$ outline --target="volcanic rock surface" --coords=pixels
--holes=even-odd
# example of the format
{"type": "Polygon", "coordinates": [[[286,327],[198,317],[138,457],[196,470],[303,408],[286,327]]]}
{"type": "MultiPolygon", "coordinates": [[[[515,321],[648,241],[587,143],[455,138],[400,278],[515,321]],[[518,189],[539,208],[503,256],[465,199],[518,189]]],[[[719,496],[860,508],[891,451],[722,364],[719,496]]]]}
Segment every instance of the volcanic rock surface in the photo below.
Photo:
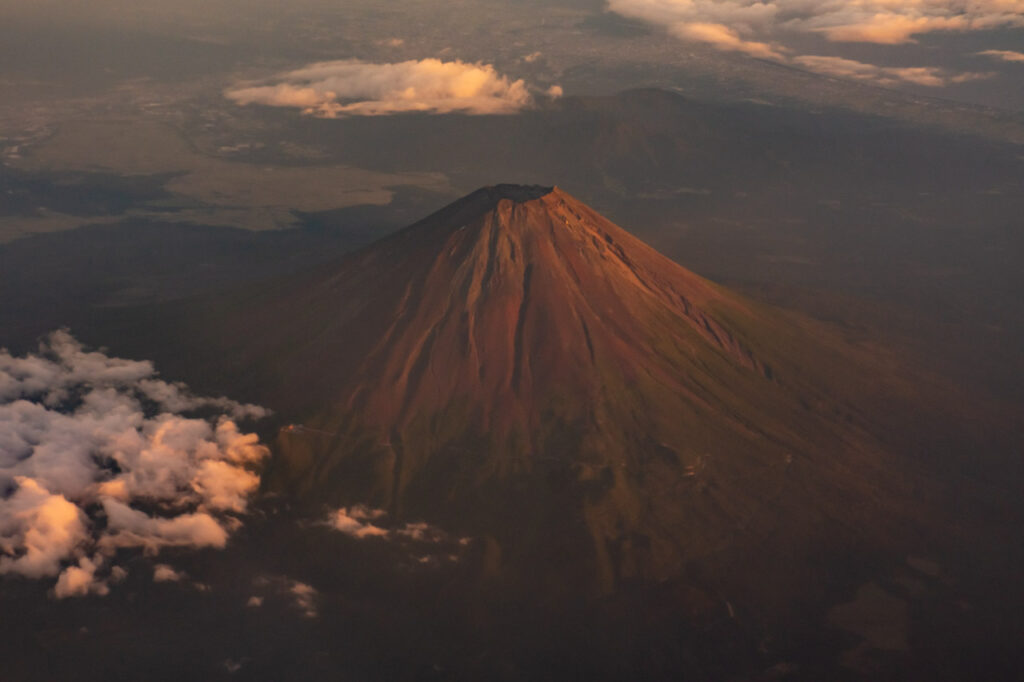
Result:
{"type": "Polygon", "coordinates": [[[203,347],[218,346],[225,363],[218,370],[246,385],[249,393],[300,426],[281,430],[270,487],[308,505],[363,503],[388,509],[396,518],[425,518],[482,542],[494,573],[545,574],[602,592],[633,580],[663,580],[712,570],[713,582],[750,581],[749,560],[764,563],[763,573],[797,589],[800,576],[789,569],[808,553],[840,552],[859,538],[883,545],[906,513],[905,470],[867,429],[880,409],[878,381],[863,371],[867,359],[827,330],[749,302],[677,265],[558,188],[502,186],[484,188],[391,237],[298,278],[268,285],[214,306],[202,326],[203,347]]]}

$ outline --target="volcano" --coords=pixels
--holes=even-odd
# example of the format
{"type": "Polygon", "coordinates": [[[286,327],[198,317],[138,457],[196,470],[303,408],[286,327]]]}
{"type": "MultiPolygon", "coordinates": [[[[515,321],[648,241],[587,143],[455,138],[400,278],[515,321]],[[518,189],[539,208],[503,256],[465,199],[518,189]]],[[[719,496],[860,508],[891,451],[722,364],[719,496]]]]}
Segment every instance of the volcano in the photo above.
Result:
{"type": "Polygon", "coordinates": [[[877,358],[852,347],[828,329],[754,303],[684,269],[558,188],[502,185],[484,188],[378,243],[299,277],[271,283],[210,306],[189,334],[201,349],[217,348],[215,375],[231,377],[232,389],[272,407],[292,423],[280,432],[269,486],[305,504],[366,504],[387,509],[395,518],[425,518],[468,536],[486,538],[496,570],[535,571],[538,565],[602,592],[631,580],[668,580],[713,557],[740,563],[755,555],[763,562],[870,533],[874,542],[894,531],[891,519],[906,515],[905,471],[870,428],[883,405],[878,371],[864,372],[877,358]]]}

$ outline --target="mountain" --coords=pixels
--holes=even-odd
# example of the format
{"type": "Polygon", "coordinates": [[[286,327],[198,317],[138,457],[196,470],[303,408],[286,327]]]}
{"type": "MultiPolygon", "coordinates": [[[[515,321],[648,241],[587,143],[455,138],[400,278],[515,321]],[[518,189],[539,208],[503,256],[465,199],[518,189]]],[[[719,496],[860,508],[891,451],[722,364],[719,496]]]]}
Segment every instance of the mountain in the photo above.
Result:
{"type": "Polygon", "coordinates": [[[305,273],[210,302],[178,324],[176,352],[195,373],[202,357],[207,381],[268,405],[294,426],[280,430],[268,486],[307,507],[360,503],[387,509],[395,519],[428,520],[461,535],[484,539],[486,571],[513,579],[540,579],[606,593],[628,583],[679,579],[736,585],[775,580],[780,595],[799,589],[801,557],[841,554],[861,540],[883,548],[918,512],[907,489],[914,473],[905,458],[894,457],[877,427],[891,397],[906,390],[883,352],[855,349],[829,330],[737,296],[675,264],[558,188],[503,185],[484,188],[380,242],[305,273]],[[751,559],[763,565],[755,576],[746,566],[751,559]]]}

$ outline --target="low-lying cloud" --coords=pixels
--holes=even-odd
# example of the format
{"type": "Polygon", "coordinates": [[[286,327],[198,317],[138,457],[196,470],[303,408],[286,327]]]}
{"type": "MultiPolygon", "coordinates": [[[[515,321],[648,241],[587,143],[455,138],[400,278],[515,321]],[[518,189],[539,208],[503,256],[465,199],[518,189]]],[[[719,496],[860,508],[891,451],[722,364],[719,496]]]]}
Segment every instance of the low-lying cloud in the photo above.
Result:
{"type": "Polygon", "coordinates": [[[382,510],[371,509],[361,505],[357,505],[350,508],[340,508],[329,515],[328,524],[336,530],[355,538],[382,537],[388,537],[391,533],[386,529],[376,525],[374,521],[385,517],[387,513],[382,510]]]}
{"type": "Polygon", "coordinates": [[[360,539],[375,537],[389,539],[404,539],[418,542],[439,543],[453,540],[462,544],[468,544],[468,539],[456,539],[441,529],[424,522],[409,522],[402,524],[391,524],[387,528],[383,522],[387,520],[388,515],[386,511],[367,507],[363,505],[355,505],[351,507],[342,507],[330,513],[328,519],[328,525],[338,531],[355,538],[360,539]]]}
{"type": "Polygon", "coordinates": [[[153,578],[154,582],[179,582],[187,578],[185,574],[166,564],[158,564],[153,567],[153,578]]]}
{"type": "Polygon", "coordinates": [[[883,44],[913,43],[919,35],[936,32],[965,32],[1024,26],[1024,3],[1019,0],[923,0],[906,2],[898,0],[828,0],[824,1],[792,0],[608,0],[608,8],[616,13],[675,28],[697,23],[708,23],[730,26],[746,35],[783,36],[787,33],[817,33],[834,42],[857,42],[883,44]]]}
{"type": "Polygon", "coordinates": [[[942,87],[956,83],[960,83],[992,77],[991,73],[959,73],[936,67],[884,67],[845,58],[818,56],[803,56],[792,59],[794,63],[808,70],[835,77],[866,81],[885,86],[895,86],[905,82],[928,87],[942,87]]]}
{"type": "Polygon", "coordinates": [[[38,353],[18,358],[0,349],[0,575],[19,575],[31,578],[57,578],[53,593],[58,597],[106,594],[109,584],[124,579],[124,569],[112,564],[119,548],[136,548],[154,556],[166,547],[223,548],[260,481],[253,469],[269,454],[256,435],[241,432],[234,420],[265,417],[266,409],[221,398],[205,398],[192,395],[184,385],[159,380],[151,362],[112,358],[103,353],[86,351],[67,331],[56,331],[42,344],[38,353]]]}
{"type": "Polygon", "coordinates": [[[743,38],[738,31],[723,24],[699,22],[681,22],[670,27],[671,32],[682,39],[709,44],[721,50],[741,52],[755,57],[768,59],[783,60],[785,48],[767,43],[743,38]]]}
{"type": "Polygon", "coordinates": [[[978,55],[992,58],[1000,61],[1011,62],[1024,63],[1024,53],[1016,51],[1004,50],[986,50],[977,53],[978,55]]]}
{"type": "Polygon", "coordinates": [[[386,511],[361,505],[355,505],[351,507],[343,507],[333,511],[328,515],[327,525],[344,534],[360,540],[375,538],[399,543],[411,550],[417,563],[424,564],[442,561],[454,562],[459,560],[459,551],[471,542],[470,538],[456,537],[442,529],[425,522],[409,522],[401,524],[388,523],[388,515],[386,511]]]}
{"type": "Polygon", "coordinates": [[[253,587],[264,594],[250,596],[246,603],[246,607],[255,609],[263,607],[268,593],[273,597],[283,597],[306,618],[316,618],[319,614],[318,602],[321,594],[310,584],[286,576],[260,575],[253,580],[253,587]]]}
{"type": "MultiPolygon", "coordinates": [[[[224,96],[240,105],[258,104],[267,106],[297,108],[309,115],[327,118],[347,116],[375,116],[414,112],[441,114],[456,112],[479,115],[504,114],[515,112],[530,106],[535,100],[524,80],[513,80],[497,72],[492,65],[435,59],[413,60],[396,63],[370,63],[355,59],[320,62],[282,74],[265,83],[227,89],[224,96]]],[[[549,89],[548,96],[554,96],[557,91],[549,89]]]]}
{"type": "MultiPolygon", "coordinates": [[[[823,71],[824,60],[840,59],[841,55],[797,55],[793,46],[809,35],[816,35],[837,46],[846,43],[864,43],[889,46],[913,44],[928,33],[973,32],[1024,27],[1024,0],[927,0],[912,2],[889,0],[829,0],[821,3],[801,0],[608,0],[607,6],[610,11],[661,26],[683,40],[708,44],[725,51],[741,52],[756,57],[806,67],[808,63],[823,71]]],[[[906,69],[906,74],[894,73],[892,68],[862,63],[861,67],[830,65],[831,73],[886,85],[904,82],[936,87],[983,77],[988,74],[953,73],[925,66],[906,69]]],[[[1009,60],[1014,58],[1003,51],[989,50],[981,54],[1009,60]]]]}

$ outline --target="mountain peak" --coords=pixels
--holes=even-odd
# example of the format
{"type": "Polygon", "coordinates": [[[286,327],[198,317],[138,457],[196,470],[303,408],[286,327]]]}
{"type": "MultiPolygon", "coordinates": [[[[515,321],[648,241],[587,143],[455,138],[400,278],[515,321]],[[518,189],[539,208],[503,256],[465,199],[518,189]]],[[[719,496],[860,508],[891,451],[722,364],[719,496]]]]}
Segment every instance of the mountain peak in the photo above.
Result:
{"type": "Polygon", "coordinates": [[[439,211],[416,224],[414,228],[423,224],[447,223],[452,226],[460,225],[484,214],[495,212],[503,202],[507,206],[524,206],[556,195],[564,198],[566,195],[554,186],[507,184],[498,184],[480,188],[443,208],[439,211]]]}
{"type": "Polygon", "coordinates": [[[473,194],[481,194],[496,202],[504,199],[519,203],[523,203],[539,199],[557,190],[554,186],[508,184],[498,184],[482,188],[473,194]]]}
{"type": "Polygon", "coordinates": [[[862,527],[861,509],[848,499],[880,499],[877,476],[884,453],[863,436],[849,407],[831,396],[856,394],[858,361],[833,343],[687,271],[561,189],[499,184],[478,190],[410,227],[316,272],[225,302],[191,325],[206,347],[230,347],[216,356],[233,358],[226,370],[259,387],[254,397],[309,428],[281,432],[274,488],[293,491],[311,504],[364,502],[406,517],[426,517],[469,534],[494,536],[505,562],[528,562],[548,549],[583,564],[582,578],[603,589],[632,578],[667,579],[696,557],[714,557],[742,531],[759,541],[809,529],[821,519],[842,519],[846,527],[862,527]]]}
{"type": "MultiPolygon", "coordinates": [[[[340,262],[329,275],[300,296],[310,298],[298,308],[345,320],[350,352],[340,357],[332,356],[332,376],[317,369],[302,385],[304,396],[319,403],[331,402],[377,426],[402,429],[455,405],[467,405],[473,421],[489,435],[530,434],[564,393],[572,404],[621,399],[609,394],[620,387],[628,393],[637,377],[651,377],[669,391],[685,390],[677,376],[679,363],[711,364],[704,356],[719,357],[743,372],[759,376],[761,362],[718,318],[719,307],[745,309],[704,280],[680,267],[562,190],[550,187],[505,184],[481,188],[403,231],[340,262]]],[[[591,419],[573,408],[570,419],[591,419]]],[[[333,345],[329,337],[317,331],[315,337],[333,345]]]]}

